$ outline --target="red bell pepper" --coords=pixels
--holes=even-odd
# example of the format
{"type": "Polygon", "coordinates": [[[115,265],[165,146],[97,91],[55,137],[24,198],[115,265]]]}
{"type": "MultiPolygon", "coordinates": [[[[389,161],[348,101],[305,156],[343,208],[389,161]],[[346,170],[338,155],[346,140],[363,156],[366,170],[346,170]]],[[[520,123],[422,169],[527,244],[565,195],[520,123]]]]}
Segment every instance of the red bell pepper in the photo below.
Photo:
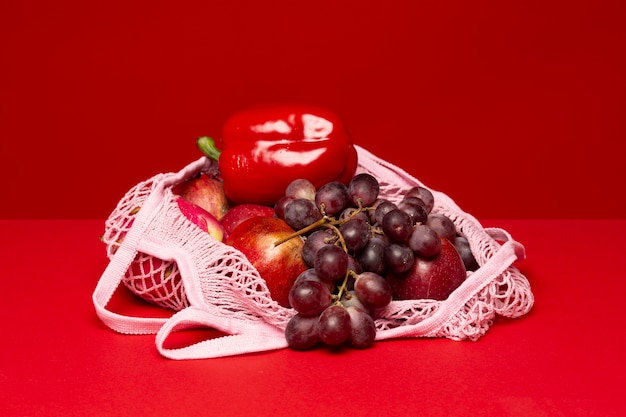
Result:
{"type": "Polygon", "coordinates": [[[253,203],[273,206],[278,199],[284,196],[287,185],[295,179],[304,178],[310,180],[317,188],[330,181],[340,181],[347,184],[354,175],[357,165],[357,154],[350,135],[337,115],[326,109],[307,105],[291,105],[274,105],[250,108],[233,114],[225,122],[222,134],[217,143],[207,137],[199,138],[197,142],[199,149],[208,156],[217,160],[226,195],[234,204],[253,203]]]}

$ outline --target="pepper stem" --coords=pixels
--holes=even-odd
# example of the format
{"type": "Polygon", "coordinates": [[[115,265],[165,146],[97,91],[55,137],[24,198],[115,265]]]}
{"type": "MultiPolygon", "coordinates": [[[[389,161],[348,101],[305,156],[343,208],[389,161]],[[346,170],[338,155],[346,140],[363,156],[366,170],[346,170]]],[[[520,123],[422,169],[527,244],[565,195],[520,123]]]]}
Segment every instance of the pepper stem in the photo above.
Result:
{"type": "Polygon", "coordinates": [[[200,151],[210,158],[217,161],[222,151],[215,147],[215,141],[210,137],[206,136],[202,136],[196,140],[196,144],[200,151]]]}

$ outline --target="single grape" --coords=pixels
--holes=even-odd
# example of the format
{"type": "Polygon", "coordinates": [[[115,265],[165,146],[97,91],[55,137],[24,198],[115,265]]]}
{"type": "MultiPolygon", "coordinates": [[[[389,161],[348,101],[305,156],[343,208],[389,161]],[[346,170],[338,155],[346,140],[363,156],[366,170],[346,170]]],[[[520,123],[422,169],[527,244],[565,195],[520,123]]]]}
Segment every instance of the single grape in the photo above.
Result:
{"type": "Polygon", "coordinates": [[[414,252],[407,243],[392,242],[385,248],[384,259],[386,269],[391,272],[400,273],[408,271],[412,266],[414,262],[414,252]]]}
{"type": "Polygon", "coordinates": [[[289,294],[289,302],[292,308],[300,314],[304,316],[317,316],[331,304],[332,297],[327,285],[317,281],[304,279],[297,282],[291,287],[289,294]]]}
{"type": "Polygon", "coordinates": [[[316,230],[309,234],[305,239],[304,244],[301,250],[303,259],[308,266],[313,267],[315,255],[322,246],[329,244],[334,244],[337,240],[337,236],[333,230],[325,228],[316,230]]]}
{"type": "Polygon", "coordinates": [[[306,317],[296,313],[288,322],[285,329],[285,335],[288,346],[296,350],[307,350],[312,348],[319,342],[318,331],[318,326],[319,318],[315,316],[306,317]]]}
{"type": "Polygon", "coordinates": [[[322,280],[329,281],[333,281],[344,277],[347,271],[348,265],[348,254],[340,247],[336,245],[324,245],[316,252],[314,260],[314,268],[317,274],[322,280]]]}
{"type": "Polygon", "coordinates": [[[284,221],[295,230],[298,230],[310,225],[315,222],[321,219],[322,215],[315,203],[310,200],[303,198],[296,198],[286,204],[284,210],[284,221]]]}
{"type": "Polygon", "coordinates": [[[348,270],[352,271],[358,274],[362,272],[362,268],[358,261],[357,260],[353,255],[348,255],[348,270]]]}
{"type": "Polygon", "coordinates": [[[356,307],[351,306],[346,308],[350,317],[350,323],[351,331],[349,341],[350,345],[354,348],[361,349],[365,349],[372,346],[376,337],[376,327],[373,318],[366,312],[356,307]]]}
{"type": "Polygon", "coordinates": [[[406,195],[402,198],[401,202],[404,202],[416,204],[421,206],[427,209],[427,206],[425,202],[420,198],[415,196],[410,195],[406,195]]]}
{"type": "Polygon", "coordinates": [[[423,205],[414,202],[417,198],[409,197],[411,198],[404,199],[398,203],[397,208],[407,213],[411,218],[413,224],[420,223],[425,223],[428,218],[428,213],[426,209],[423,205]]]}
{"type": "Polygon", "coordinates": [[[434,196],[432,192],[428,189],[424,187],[420,186],[415,186],[406,191],[404,195],[405,197],[410,196],[414,196],[421,199],[425,203],[428,214],[431,212],[434,206],[434,196]]]}
{"type": "Polygon", "coordinates": [[[349,206],[349,199],[347,187],[345,184],[337,181],[332,181],[321,186],[317,191],[315,198],[315,203],[320,211],[330,216],[333,216],[342,212],[345,208],[349,206]]]}
{"type": "Polygon", "coordinates": [[[378,180],[373,175],[366,173],[361,173],[354,176],[348,185],[348,193],[351,203],[358,207],[364,207],[372,205],[378,197],[380,186],[378,180]]]}
{"type": "Polygon", "coordinates": [[[372,224],[372,225],[376,223],[375,212],[378,206],[379,205],[383,202],[388,200],[380,197],[376,199],[376,201],[371,205],[370,205],[368,211],[367,209],[370,224],[372,224]]]}
{"type": "Polygon", "coordinates": [[[438,233],[426,224],[418,224],[414,226],[413,231],[408,240],[408,245],[415,253],[417,255],[421,257],[430,258],[437,256],[441,251],[441,239],[438,233]]]}
{"type": "Polygon", "coordinates": [[[338,218],[339,221],[346,221],[350,220],[355,219],[361,220],[369,223],[369,216],[366,211],[361,210],[355,207],[348,207],[342,211],[338,218]]]}
{"type": "Polygon", "coordinates": [[[298,276],[294,282],[293,286],[302,281],[313,281],[321,283],[328,288],[328,290],[332,292],[335,287],[334,283],[322,280],[317,274],[314,268],[310,268],[305,270],[298,276]]]}
{"type": "Polygon", "coordinates": [[[319,317],[318,324],[318,335],[320,340],[327,345],[334,346],[341,344],[348,340],[351,334],[351,322],[350,315],[346,309],[340,305],[334,304],[324,310],[319,317]]]}
{"type": "Polygon", "coordinates": [[[316,188],[312,182],[306,179],[295,179],[286,187],[285,196],[296,198],[305,198],[309,200],[314,201],[316,192],[316,188]]]}
{"type": "Polygon", "coordinates": [[[378,204],[374,212],[374,223],[378,225],[382,225],[382,220],[385,215],[390,211],[399,207],[396,204],[388,200],[384,200],[378,204]]]}
{"type": "Polygon", "coordinates": [[[457,234],[455,225],[451,219],[445,215],[436,213],[431,213],[428,217],[426,224],[438,233],[440,237],[443,237],[447,239],[452,242],[457,234]]]}
{"type": "Polygon", "coordinates": [[[364,248],[356,255],[356,258],[363,271],[368,271],[383,274],[385,270],[384,255],[385,248],[388,243],[384,238],[376,236],[371,236],[364,248]]]}
{"type": "Polygon", "coordinates": [[[275,203],[274,208],[276,216],[276,217],[280,218],[284,220],[285,216],[285,206],[295,198],[291,197],[283,196],[275,203]]]}
{"type": "Polygon", "coordinates": [[[407,240],[411,233],[413,228],[413,223],[409,214],[399,209],[393,209],[383,216],[381,227],[383,232],[390,240],[398,242],[407,240]]]}
{"type": "Polygon", "coordinates": [[[357,277],[354,288],[355,294],[364,305],[370,308],[381,308],[386,306],[392,301],[392,288],[388,281],[380,275],[372,272],[364,272],[357,277]]]}
{"type": "Polygon", "coordinates": [[[355,253],[365,247],[370,237],[370,225],[365,221],[355,218],[348,221],[339,227],[339,230],[344,239],[348,253],[355,253]]]}
{"type": "Polygon", "coordinates": [[[464,236],[456,236],[453,242],[454,247],[456,248],[464,262],[467,271],[473,271],[478,270],[479,266],[471,250],[470,245],[468,239],[464,236]]]}

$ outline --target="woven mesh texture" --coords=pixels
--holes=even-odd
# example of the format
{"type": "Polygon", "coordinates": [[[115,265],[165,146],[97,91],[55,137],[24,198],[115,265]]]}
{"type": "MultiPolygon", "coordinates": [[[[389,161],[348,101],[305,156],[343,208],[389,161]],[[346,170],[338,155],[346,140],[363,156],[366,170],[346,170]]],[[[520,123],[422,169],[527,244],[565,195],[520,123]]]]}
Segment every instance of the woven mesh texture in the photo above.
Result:
{"type": "MultiPolygon", "coordinates": [[[[282,329],[294,313],[292,309],[282,307],[272,300],[264,280],[241,252],[213,239],[185,218],[179,211],[170,188],[166,188],[162,204],[150,216],[150,223],[146,226],[143,238],[173,255],[161,258],[142,252],[138,253],[121,281],[133,292],[147,301],[177,311],[192,305],[198,306],[207,305],[222,315],[252,322],[261,320],[282,329]],[[181,270],[190,271],[184,277],[181,270]]],[[[445,194],[429,188],[435,197],[433,212],[445,214],[452,219],[460,233],[468,238],[472,252],[481,266],[476,272],[469,272],[467,280],[445,301],[423,300],[395,301],[376,313],[377,339],[396,337],[445,337],[456,340],[477,340],[491,327],[497,315],[516,318],[528,313],[532,307],[534,300],[528,279],[513,265],[514,258],[500,260],[495,257],[503,248],[503,242],[513,240],[504,229],[484,229],[476,219],[459,208],[454,201],[445,194]],[[421,323],[430,324],[412,329],[421,323]]],[[[133,225],[135,217],[148,197],[167,174],[159,174],[137,185],[127,192],[106,221],[103,240],[106,245],[108,258],[112,259],[117,249],[133,225]]],[[[381,184],[380,196],[397,202],[405,190],[416,185],[428,187],[399,168],[375,156],[358,145],[359,161],[357,172],[368,172],[375,176],[381,184]]],[[[517,259],[524,256],[523,247],[516,244],[517,259]]]]}

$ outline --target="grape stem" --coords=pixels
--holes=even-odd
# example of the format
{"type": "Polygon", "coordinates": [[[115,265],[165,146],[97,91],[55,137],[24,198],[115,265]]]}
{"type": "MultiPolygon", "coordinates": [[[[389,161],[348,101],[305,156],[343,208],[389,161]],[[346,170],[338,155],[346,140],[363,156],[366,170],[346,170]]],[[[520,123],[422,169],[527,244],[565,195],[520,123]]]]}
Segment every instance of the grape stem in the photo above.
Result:
{"type": "Polygon", "coordinates": [[[336,304],[340,305],[343,294],[343,293],[347,288],[348,279],[351,275],[352,276],[356,278],[357,276],[356,272],[352,270],[348,270],[345,275],[342,284],[339,286],[337,296],[337,300],[335,304],[336,304]]]}
{"type": "Polygon", "coordinates": [[[274,247],[278,246],[283,243],[295,237],[299,236],[308,232],[324,225],[332,220],[329,216],[323,216],[321,219],[297,231],[274,242],[274,247]]]}
{"type": "MultiPolygon", "coordinates": [[[[340,225],[345,223],[351,218],[363,211],[372,209],[368,207],[363,207],[360,200],[358,208],[349,218],[342,221],[330,216],[323,214],[321,219],[293,233],[274,242],[274,247],[278,246],[283,243],[293,238],[309,232],[323,226],[333,228],[339,237],[343,249],[347,252],[347,249],[341,232],[337,229],[336,225],[340,225]]],[[[322,212],[324,211],[322,206],[322,212]]]]}
{"type": "Polygon", "coordinates": [[[330,223],[326,224],[324,224],[324,227],[326,227],[330,228],[334,230],[338,238],[338,240],[342,248],[345,252],[348,252],[346,243],[342,233],[341,232],[335,225],[335,224],[340,223],[342,222],[336,221],[331,221],[330,223]]]}

